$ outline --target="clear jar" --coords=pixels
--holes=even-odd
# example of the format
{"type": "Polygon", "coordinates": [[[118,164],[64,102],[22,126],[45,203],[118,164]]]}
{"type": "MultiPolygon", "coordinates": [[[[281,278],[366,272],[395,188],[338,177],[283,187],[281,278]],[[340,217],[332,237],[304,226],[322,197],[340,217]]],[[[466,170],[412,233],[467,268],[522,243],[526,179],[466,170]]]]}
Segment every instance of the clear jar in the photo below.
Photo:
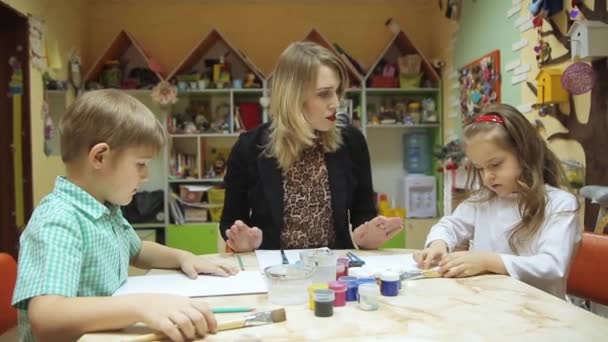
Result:
{"type": "Polygon", "coordinates": [[[286,305],[301,304],[306,302],[308,298],[307,288],[312,282],[312,277],[314,272],[314,268],[304,267],[300,265],[286,264],[280,264],[267,267],[264,271],[266,281],[268,289],[268,298],[271,303],[282,305],[286,305]]]}
{"type": "Polygon", "coordinates": [[[365,283],[359,285],[358,298],[358,305],[361,310],[368,311],[373,311],[378,310],[379,306],[380,288],[376,283],[365,283]]]}
{"type": "Polygon", "coordinates": [[[313,282],[318,283],[327,282],[336,280],[337,255],[333,251],[328,248],[317,248],[319,249],[308,250],[300,252],[300,262],[306,267],[311,267],[315,269],[313,277],[313,282]]]}

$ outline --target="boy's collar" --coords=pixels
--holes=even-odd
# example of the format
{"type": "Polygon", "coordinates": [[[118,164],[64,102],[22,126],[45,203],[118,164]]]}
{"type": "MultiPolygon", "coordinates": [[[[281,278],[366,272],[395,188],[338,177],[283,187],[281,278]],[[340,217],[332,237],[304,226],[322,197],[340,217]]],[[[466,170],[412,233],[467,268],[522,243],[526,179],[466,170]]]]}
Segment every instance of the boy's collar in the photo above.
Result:
{"type": "Polygon", "coordinates": [[[105,205],[100,202],[84,189],[62,176],[58,176],[55,183],[54,193],[71,203],[89,216],[96,220],[100,219],[105,214],[114,214],[120,210],[119,206],[111,204],[105,205]]]}

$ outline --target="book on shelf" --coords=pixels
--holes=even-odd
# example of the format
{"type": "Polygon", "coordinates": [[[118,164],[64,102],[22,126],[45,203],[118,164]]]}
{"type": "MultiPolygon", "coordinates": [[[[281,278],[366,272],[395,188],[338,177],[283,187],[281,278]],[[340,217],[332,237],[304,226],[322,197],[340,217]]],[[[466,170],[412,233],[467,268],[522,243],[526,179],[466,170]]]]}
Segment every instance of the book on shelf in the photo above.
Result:
{"type": "Polygon", "coordinates": [[[172,152],[170,160],[170,169],[171,175],[179,178],[192,177],[198,177],[198,167],[196,164],[196,155],[177,152],[172,152]]]}

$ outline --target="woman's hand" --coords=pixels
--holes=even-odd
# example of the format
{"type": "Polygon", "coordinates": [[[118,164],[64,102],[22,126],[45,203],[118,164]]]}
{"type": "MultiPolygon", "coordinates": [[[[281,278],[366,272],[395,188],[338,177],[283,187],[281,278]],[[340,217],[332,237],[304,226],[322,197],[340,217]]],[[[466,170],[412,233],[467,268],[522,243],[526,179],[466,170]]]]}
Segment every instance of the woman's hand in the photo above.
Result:
{"type": "Polygon", "coordinates": [[[226,244],[235,252],[250,252],[258,248],[261,244],[263,235],[261,230],[257,227],[250,227],[240,220],[237,220],[226,232],[227,239],[226,244]]]}
{"type": "Polygon", "coordinates": [[[403,228],[403,224],[401,218],[396,217],[394,218],[389,218],[382,216],[378,216],[370,221],[363,224],[356,228],[353,234],[353,239],[356,244],[362,248],[369,249],[377,249],[390,239],[400,232],[403,228]]]}

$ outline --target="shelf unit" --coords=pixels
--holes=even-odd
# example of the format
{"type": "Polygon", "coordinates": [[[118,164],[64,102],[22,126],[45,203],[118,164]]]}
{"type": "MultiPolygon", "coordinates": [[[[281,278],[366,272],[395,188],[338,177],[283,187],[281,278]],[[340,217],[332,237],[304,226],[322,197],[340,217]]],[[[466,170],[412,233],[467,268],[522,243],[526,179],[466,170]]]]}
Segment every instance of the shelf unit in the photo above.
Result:
{"type": "MultiPolygon", "coordinates": [[[[235,110],[241,102],[259,103],[260,96],[269,96],[273,72],[265,77],[246,55],[232,45],[219,30],[213,29],[199,41],[181,62],[169,73],[165,74],[129,32],[122,31],[111,43],[107,50],[86,74],[85,80],[97,80],[105,61],[123,56],[139,56],[138,66],[153,67],[159,80],[175,80],[178,75],[202,71],[206,59],[213,59],[222,56],[232,66],[232,77],[243,78],[245,73],[252,73],[261,88],[181,89],[178,93],[179,102],[168,109],[161,107],[152,101],[149,90],[126,90],[151,109],[163,123],[167,124],[175,111],[183,111],[193,101],[208,101],[211,111],[219,100],[227,104],[228,116],[228,128],[222,132],[197,132],[182,133],[175,130],[170,132],[168,145],[150,164],[150,180],[141,190],[161,190],[165,191],[164,221],[139,223],[132,225],[139,230],[155,230],[157,240],[171,246],[187,249],[199,254],[223,251],[224,247],[216,222],[201,222],[176,225],[170,220],[169,197],[170,191],[178,191],[180,185],[221,185],[223,178],[216,176],[206,178],[208,147],[212,145],[229,150],[240,133],[234,129],[235,110]],[[187,178],[176,178],[170,171],[172,149],[177,144],[180,149],[189,150],[196,158],[197,173],[187,178]]],[[[403,31],[395,34],[380,54],[373,66],[365,75],[359,72],[344,53],[340,53],[337,48],[316,29],[312,29],[303,39],[315,42],[327,48],[344,61],[351,80],[350,86],[346,91],[346,98],[353,101],[353,109],[359,114],[360,128],[368,142],[372,164],[374,190],[380,193],[387,193],[392,198],[396,198],[397,180],[403,173],[403,160],[402,135],[410,130],[424,130],[431,133],[433,145],[442,145],[442,124],[441,81],[430,63],[412,43],[403,31]],[[368,122],[373,114],[373,105],[388,98],[419,99],[428,97],[435,99],[438,122],[412,124],[373,124],[368,122]],[[376,66],[384,59],[394,64],[399,55],[416,53],[421,56],[424,88],[373,88],[369,86],[376,66]]],[[[441,209],[443,180],[440,173],[431,171],[437,178],[437,207],[441,209]]],[[[404,233],[392,240],[386,247],[409,247],[404,233]]],[[[417,226],[437,219],[407,219],[417,226]]],[[[267,121],[266,109],[260,107],[263,122],[267,121]]],[[[439,165],[434,160],[432,169],[436,170],[439,165]]]]}
{"type": "Polygon", "coordinates": [[[154,84],[166,78],[166,74],[163,69],[146,51],[140,43],[136,40],[134,36],[125,30],[121,30],[115,38],[110,43],[103,54],[94,62],[92,66],[87,72],[84,77],[85,85],[87,85],[91,82],[97,82],[101,83],[100,76],[104,67],[108,61],[122,59],[125,64],[124,69],[123,82],[126,76],[135,68],[149,68],[153,73],[156,79],[154,84]]]}
{"type": "MultiPolygon", "coordinates": [[[[396,199],[398,194],[398,178],[404,174],[404,154],[402,142],[402,135],[413,130],[428,132],[431,142],[431,151],[436,146],[442,146],[442,110],[441,79],[426,57],[415,46],[403,31],[399,31],[390,40],[364,78],[363,94],[366,122],[362,125],[362,129],[367,138],[372,164],[373,185],[377,191],[388,194],[390,198],[396,199]],[[396,65],[398,57],[407,54],[418,54],[421,58],[420,70],[421,74],[420,84],[425,87],[409,88],[375,88],[371,86],[375,71],[384,61],[396,65]],[[433,99],[436,111],[436,121],[410,124],[399,123],[393,124],[370,123],[370,118],[378,113],[380,107],[388,101],[392,103],[401,102],[406,103],[412,100],[420,101],[427,98],[433,99]]],[[[429,174],[435,176],[437,181],[437,212],[442,213],[443,178],[442,174],[437,172],[439,165],[432,157],[431,169],[429,174]]]]}

